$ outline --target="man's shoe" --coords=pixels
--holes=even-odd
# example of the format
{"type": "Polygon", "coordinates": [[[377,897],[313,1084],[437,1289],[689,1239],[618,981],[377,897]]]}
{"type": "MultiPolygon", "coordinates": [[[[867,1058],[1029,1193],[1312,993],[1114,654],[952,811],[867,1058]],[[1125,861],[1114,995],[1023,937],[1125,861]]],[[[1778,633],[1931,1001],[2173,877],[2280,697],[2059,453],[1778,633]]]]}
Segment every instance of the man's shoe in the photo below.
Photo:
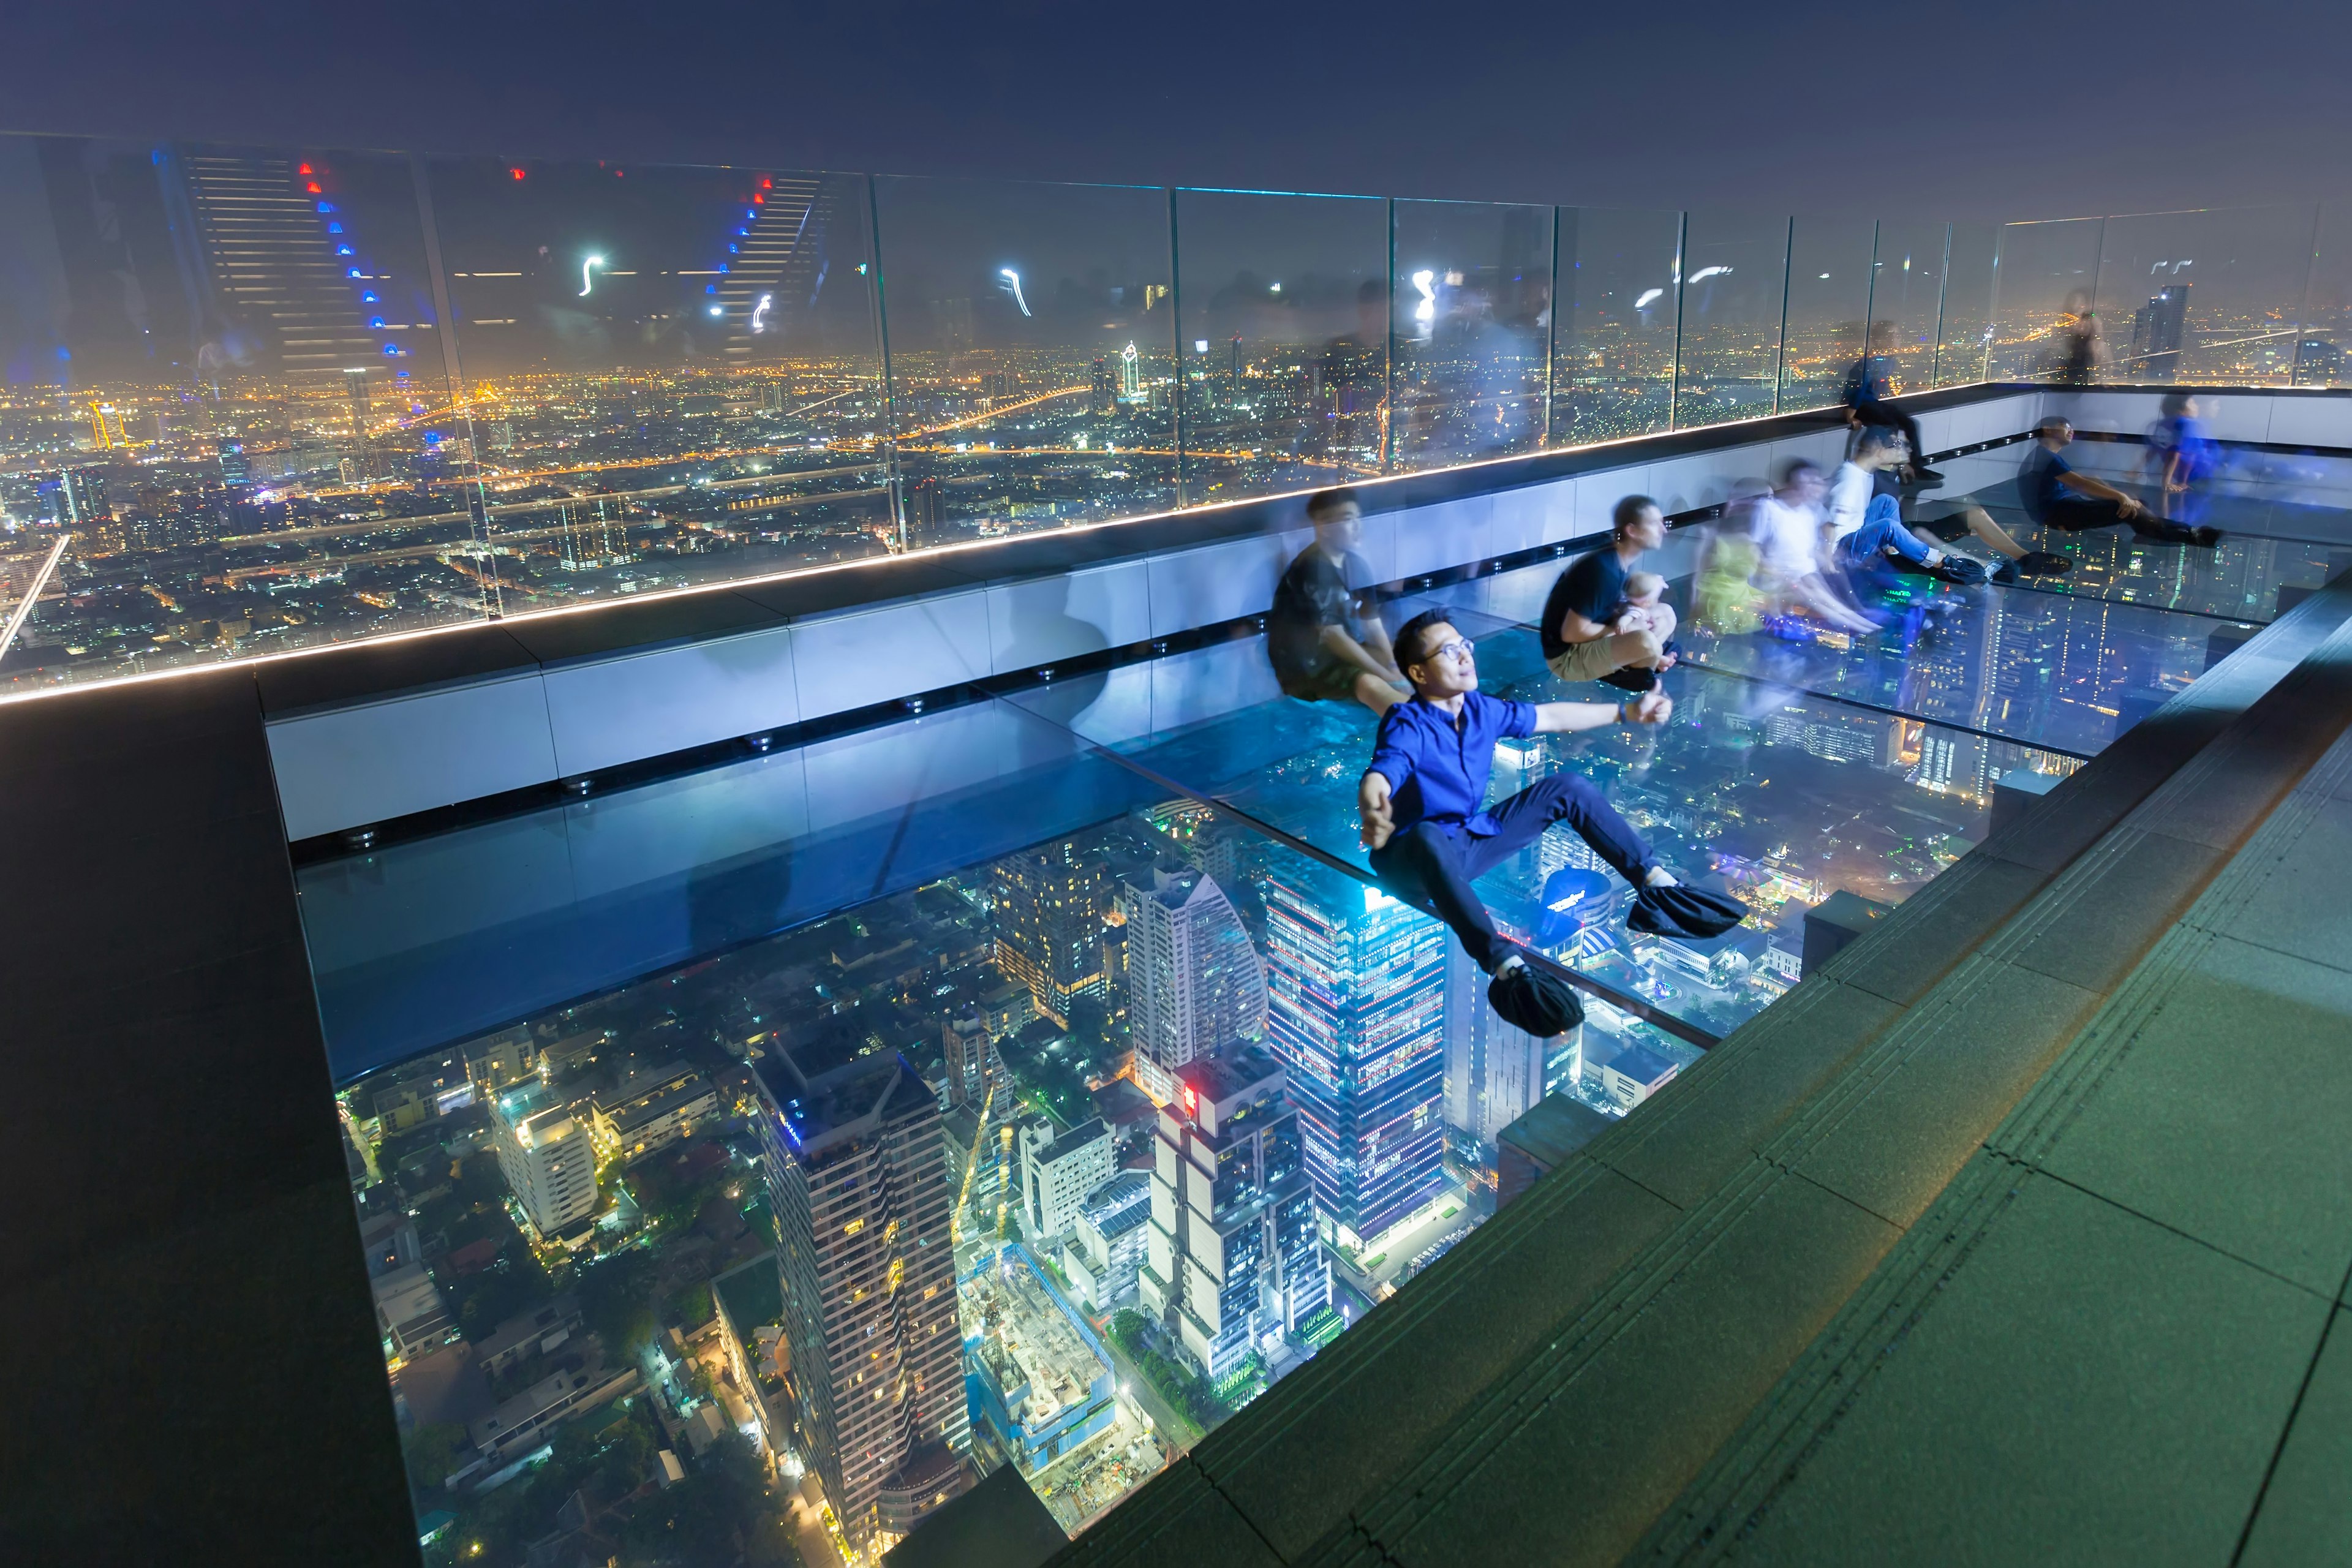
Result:
{"type": "Polygon", "coordinates": [[[1507,1023],[1534,1037],[1546,1038],[1562,1034],[1583,1021],[1583,1008],[1573,989],[1548,971],[1540,971],[1522,961],[1507,966],[1490,982],[1487,995],[1491,1007],[1507,1023]]]}
{"type": "Polygon", "coordinates": [[[2019,573],[2026,576],[2058,576],[2070,573],[2074,563],[2070,557],[2048,552],[2029,551],[2015,564],[2019,573]]]}
{"type": "Polygon", "coordinates": [[[1931,569],[1931,574],[1948,583],[1967,586],[1979,585],[1987,580],[1987,569],[1982,563],[1970,556],[1948,554],[1937,566],[1931,569]]]}
{"type": "Polygon", "coordinates": [[[2192,542],[2197,547],[2216,548],[2223,537],[2221,531],[2210,526],[2199,526],[2192,531],[2192,542]]]}
{"type": "Polygon", "coordinates": [[[1600,678],[1601,682],[1636,694],[1645,693],[1654,689],[1659,683],[1658,671],[1643,667],[1628,667],[1609,673],[1600,678]]]}

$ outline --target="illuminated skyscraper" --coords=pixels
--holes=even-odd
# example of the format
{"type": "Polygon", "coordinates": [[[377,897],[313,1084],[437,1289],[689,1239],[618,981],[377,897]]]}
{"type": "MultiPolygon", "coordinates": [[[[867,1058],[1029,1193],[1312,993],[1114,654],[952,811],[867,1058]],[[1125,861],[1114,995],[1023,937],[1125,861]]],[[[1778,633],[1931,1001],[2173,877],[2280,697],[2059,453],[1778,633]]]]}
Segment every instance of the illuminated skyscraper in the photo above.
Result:
{"type": "Polygon", "coordinates": [[[916,1471],[929,1481],[942,1447],[960,1456],[969,1444],[950,1221],[953,1195],[941,1149],[942,1120],[935,1097],[897,1051],[843,1056],[861,1043],[848,1039],[803,1065],[783,1051],[761,1059],[755,1075],[767,1180],[778,1230],[792,1388],[813,1462],[851,1545],[864,1549],[885,1529],[884,1503],[891,1503],[890,1534],[903,1532],[932,1507],[969,1487],[969,1472],[958,1462],[933,1486],[906,1485],[916,1471]]]}
{"type": "Polygon", "coordinates": [[[540,1084],[527,1082],[497,1098],[490,1108],[499,1165],[509,1187],[535,1232],[550,1241],[583,1226],[598,1210],[595,1157],[585,1111],[575,1117],[573,1107],[540,1084]]]}
{"type": "Polygon", "coordinates": [[[205,250],[214,310],[225,319],[232,366],[238,333],[275,350],[280,370],[299,381],[330,384],[338,372],[355,363],[376,363],[388,347],[365,313],[361,296],[382,281],[362,264],[338,203],[323,189],[316,170],[283,158],[195,154],[178,162],[205,250]]]}
{"type": "Polygon", "coordinates": [[[1258,1040],[1265,1032],[1267,999],[1264,967],[1237,914],[1214,879],[1190,869],[1176,873],[1155,870],[1150,889],[1128,883],[1119,895],[1127,915],[1129,1021],[1135,1047],[1135,1080],[1154,1100],[1164,1104],[1176,1094],[1174,1069],[1229,1042],[1258,1040]]]}
{"type": "Polygon", "coordinates": [[[230,487],[244,485],[250,480],[250,468],[241,442],[230,441],[222,444],[218,456],[218,466],[224,486],[230,487]]]}
{"type": "Polygon", "coordinates": [[[1213,1381],[1238,1371],[1267,1336],[1294,1332],[1329,1302],[1329,1267],[1318,1243],[1313,1191],[1301,1170],[1299,1115],[1284,1094],[1281,1065],[1260,1048],[1235,1045],[1178,1069],[1179,1096],[1159,1111],[1145,1261],[1138,1278],[1143,1307],[1172,1329],[1185,1352],[1213,1381]]]}
{"type": "Polygon", "coordinates": [[[1142,395],[1139,352],[1131,341],[1120,353],[1120,393],[1123,399],[1131,402],[1139,401],[1142,395]]]}
{"type": "Polygon", "coordinates": [[[1082,994],[1101,995],[1108,991],[1103,919],[1108,908],[1108,874],[1100,862],[1085,860],[1068,840],[1004,858],[992,868],[997,965],[1006,975],[1029,988],[1040,1013],[1066,1026],[1072,1000],[1082,994]]]}
{"type": "Polygon", "coordinates": [[[2191,285],[2180,281],[2167,285],[2134,313],[2131,374],[2135,379],[2164,381],[2177,374],[2180,351],[2185,345],[2187,300],[2191,285]]]}
{"type": "Polygon", "coordinates": [[[1269,1040],[1286,1068],[1288,1092],[1300,1111],[1305,1161],[1319,1212],[1339,1245],[1351,1247],[1379,1235],[1442,1189],[1445,930],[1435,921],[1370,888],[1317,866],[1287,866],[1266,878],[1269,1040]]]}
{"type": "Polygon", "coordinates": [[[1110,415],[1115,405],[1115,395],[1112,378],[1106,359],[1098,356],[1092,362],[1089,403],[1089,413],[1097,417],[1110,415]]]}

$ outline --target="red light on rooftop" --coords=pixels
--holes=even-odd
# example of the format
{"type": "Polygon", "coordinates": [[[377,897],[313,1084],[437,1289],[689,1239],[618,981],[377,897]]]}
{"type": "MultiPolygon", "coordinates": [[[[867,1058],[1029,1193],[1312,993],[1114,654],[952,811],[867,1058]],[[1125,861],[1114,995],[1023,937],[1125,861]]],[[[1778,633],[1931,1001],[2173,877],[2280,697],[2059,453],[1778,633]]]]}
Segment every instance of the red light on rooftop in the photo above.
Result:
{"type": "Polygon", "coordinates": [[[1198,1098],[1196,1089],[1191,1084],[1184,1084],[1183,1089],[1183,1099],[1187,1114],[1197,1114],[1198,1107],[1198,1098]]]}
{"type": "Polygon", "coordinates": [[[298,172],[303,175],[309,175],[313,173],[312,166],[307,163],[299,164],[298,172]]]}
{"type": "Polygon", "coordinates": [[[763,204],[764,200],[764,195],[756,192],[751,198],[752,202],[756,205],[763,204]]]}
{"type": "Polygon", "coordinates": [[[321,186],[314,180],[306,184],[307,191],[310,194],[320,194],[321,186]]]}
{"type": "Polygon", "coordinates": [[[520,167],[512,167],[508,171],[514,181],[522,181],[525,177],[525,170],[520,167]]]}
{"type": "Polygon", "coordinates": [[[772,189],[772,178],[763,177],[761,183],[761,188],[763,190],[772,189]]]}

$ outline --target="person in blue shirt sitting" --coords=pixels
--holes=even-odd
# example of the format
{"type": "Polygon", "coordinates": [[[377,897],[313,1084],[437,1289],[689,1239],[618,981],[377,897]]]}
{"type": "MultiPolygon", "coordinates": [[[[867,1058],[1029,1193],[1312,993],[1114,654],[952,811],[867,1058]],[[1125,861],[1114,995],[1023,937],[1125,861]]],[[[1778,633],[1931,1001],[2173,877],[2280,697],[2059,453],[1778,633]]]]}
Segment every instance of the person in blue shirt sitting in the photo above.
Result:
{"type": "Polygon", "coordinates": [[[1615,723],[1657,725],[1672,715],[1672,700],[1656,689],[1621,703],[1528,702],[1495,699],[1479,690],[1475,650],[1440,611],[1418,615],[1400,629],[1393,647],[1414,694],[1385,715],[1358,795],[1362,836],[1374,872],[1402,899],[1430,903],[1484,971],[1497,977],[1524,963],[1519,948],[1501,936],[1471,883],[1562,821],[1637,889],[1677,885],[1644,841],[1589,780],[1575,774],[1555,774],[1488,808],[1485,804],[1497,740],[1594,729],[1615,723]]]}
{"type": "Polygon", "coordinates": [[[2074,470],[2061,454],[2074,437],[2071,422],[2057,415],[2042,418],[2036,431],[2037,440],[2020,475],[2021,501],[2030,517],[2045,528],[2061,531],[2074,531],[2128,525],[2143,542],[2212,548],[2223,536],[2211,526],[2190,527],[2149,512],[2138,500],[2104,482],[2074,470]]]}

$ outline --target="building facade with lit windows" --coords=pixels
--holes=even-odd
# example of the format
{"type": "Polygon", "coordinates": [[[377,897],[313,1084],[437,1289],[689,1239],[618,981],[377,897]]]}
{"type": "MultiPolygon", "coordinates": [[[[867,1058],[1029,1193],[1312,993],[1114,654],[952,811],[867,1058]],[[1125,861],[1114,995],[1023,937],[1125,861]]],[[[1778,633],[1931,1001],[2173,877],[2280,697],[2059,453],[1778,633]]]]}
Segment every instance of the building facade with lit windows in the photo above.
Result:
{"type": "Polygon", "coordinates": [[[1428,1202],[1444,1187],[1444,1012],[1445,931],[1436,921],[1360,883],[1310,865],[1267,877],[1268,1041],[1286,1069],[1287,1093],[1298,1110],[1305,1164],[1321,1220],[1337,1245],[1353,1249],[1428,1202]]]}
{"type": "Polygon", "coordinates": [[[493,1100],[490,1110],[500,1171],[528,1220],[543,1240],[553,1241],[573,1231],[596,1213],[598,1198],[595,1155],[588,1119],[573,1105],[538,1084],[525,1084],[493,1100]]]}
{"type": "Polygon", "coordinates": [[[1066,1027],[1071,1003],[1079,995],[1104,995],[1108,988],[1103,921],[1108,907],[1109,883],[1107,867],[1086,859],[1067,841],[1008,856],[993,865],[996,962],[1003,973],[1028,987],[1039,1013],[1066,1027]]]}
{"type": "Polygon", "coordinates": [[[1175,1071],[1200,1055],[1232,1041],[1262,1039],[1265,1026],[1266,990],[1264,965],[1234,907],[1215,879],[1202,871],[1154,872],[1149,887],[1129,882],[1121,888],[1120,905],[1126,915],[1129,1028],[1135,1049],[1135,1080],[1156,1102],[1164,1103],[1175,1095],[1175,1071]]]}
{"type": "Polygon", "coordinates": [[[884,1050],[843,1060],[838,1047],[803,1063],[783,1053],[761,1058],[756,1073],[766,1174],[777,1226],[792,1384],[810,1455],[844,1534],[861,1549],[913,1527],[907,1511],[919,1503],[923,1512],[967,1489],[970,1474],[960,1459],[950,1479],[934,1476],[936,1449],[967,1452],[969,1430],[949,1219],[954,1199],[940,1146],[942,1118],[935,1094],[899,1054],[884,1050]],[[919,1484],[909,1483],[909,1466],[923,1472],[919,1484]]]}

